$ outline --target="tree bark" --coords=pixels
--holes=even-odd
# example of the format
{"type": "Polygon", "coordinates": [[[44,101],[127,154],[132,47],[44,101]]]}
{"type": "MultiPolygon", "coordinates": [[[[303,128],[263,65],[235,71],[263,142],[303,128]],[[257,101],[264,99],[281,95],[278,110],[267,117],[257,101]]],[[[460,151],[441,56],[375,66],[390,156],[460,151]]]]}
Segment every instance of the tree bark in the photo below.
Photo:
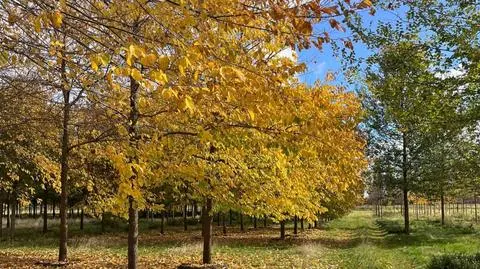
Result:
{"type": "Polygon", "coordinates": [[[285,221],[281,221],[280,224],[280,239],[283,240],[285,239],[285,221]]]}
{"type": "Polygon", "coordinates": [[[258,217],[254,216],[254,222],[253,220],[254,224],[254,229],[258,228],[257,227],[257,218],[258,217]]]}
{"type": "Polygon", "coordinates": [[[14,193],[13,198],[11,203],[12,213],[10,216],[10,238],[13,240],[15,236],[16,222],[16,213],[17,201],[16,196],[14,193]]]}
{"type": "Polygon", "coordinates": [[[165,210],[163,210],[161,214],[161,221],[160,232],[163,236],[164,232],[164,228],[165,214],[165,210]]]}
{"type": "MultiPolygon", "coordinates": [[[[130,105],[130,112],[128,122],[129,126],[128,130],[129,136],[129,146],[134,149],[134,154],[130,158],[131,163],[138,161],[137,153],[139,136],[138,123],[140,115],[138,106],[139,90],[140,85],[134,78],[130,76],[130,93],[129,97],[130,105]]],[[[138,210],[134,199],[131,195],[129,198],[129,216],[128,223],[129,221],[128,242],[128,269],[137,269],[138,251],[138,210]]],[[[133,188],[134,184],[137,179],[137,171],[133,171],[133,175],[130,179],[133,188]]],[[[136,32],[138,25],[135,23],[132,30],[136,32]]]]}
{"type": "Polygon", "coordinates": [[[43,227],[42,231],[43,233],[47,233],[48,231],[48,214],[47,205],[46,192],[48,191],[45,191],[45,196],[43,202],[43,227]]]}
{"type": "Polygon", "coordinates": [[[129,199],[129,221],[128,244],[128,268],[133,269],[137,268],[138,250],[138,210],[134,204],[134,200],[131,196],[129,199]]]}
{"type": "Polygon", "coordinates": [[[232,226],[233,222],[233,212],[230,208],[229,213],[229,225],[232,226]]]}
{"type": "Polygon", "coordinates": [[[300,221],[301,227],[302,232],[304,229],[304,220],[303,217],[300,221]]]}
{"type": "Polygon", "coordinates": [[[264,223],[263,224],[265,229],[267,226],[267,217],[265,214],[264,219],[264,223]]]}
{"type": "Polygon", "coordinates": [[[243,233],[244,229],[244,226],[243,215],[241,212],[240,217],[240,229],[243,233]]]}
{"type": "Polygon", "coordinates": [[[208,198],[207,198],[204,206],[202,210],[202,224],[203,246],[203,264],[208,264],[212,263],[212,257],[211,253],[212,243],[212,218],[213,220],[212,213],[212,199],[208,198]]]}
{"type": "Polygon", "coordinates": [[[195,201],[192,206],[193,206],[192,215],[193,218],[196,222],[197,210],[197,204],[195,201]]]}
{"type": "Polygon", "coordinates": [[[83,232],[84,226],[84,210],[82,207],[80,214],[80,230],[82,230],[83,232]]]}
{"type": "Polygon", "coordinates": [[[7,197],[6,217],[7,220],[6,227],[8,230],[10,227],[10,206],[9,197],[7,197]]]}
{"type": "Polygon", "coordinates": [[[442,190],[441,197],[441,225],[444,225],[445,223],[445,210],[444,195],[442,190]]]}
{"type": "Polygon", "coordinates": [[[33,202],[33,218],[36,219],[37,217],[37,202],[36,198],[33,202]]]}
{"type": "Polygon", "coordinates": [[[222,213],[222,218],[223,234],[225,235],[227,234],[226,223],[226,218],[225,213],[222,213]]]}
{"type": "Polygon", "coordinates": [[[298,233],[298,218],[296,215],[294,218],[294,234],[297,235],[298,233]]]}
{"type": "Polygon", "coordinates": [[[408,184],[407,171],[408,173],[407,160],[408,156],[407,155],[407,140],[406,135],[407,134],[403,133],[402,138],[403,141],[402,146],[402,153],[403,161],[402,165],[403,183],[403,193],[404,215],[404,231],[407,235],[408,234],[410,233],[409,212],[408,191],[408,184]]]}
{"type": "Polygon", "coordinates": [[[188,230],[187,219],[187,206],[185,203],[184,208],[184,212],[183,221],[184,227],[184,231],[187,231],[188,230]]]}
{"type": "MultiPolygon", "coordinates": [[[[61,170],[60,181],[61,185],[60,204],[60,229],[59,252],[58,260],[61,262],[67,262],[67,242],[68,234],[67,211],[67,203],[68,195],[67,184],[68,184],[70,144],[69,129],[71,107],[70,100],[70,91],[62,86],[63,101],[62,122],[61,156],[60,160],[61,166],[61,170]]],[[[60,70],[63,82],[67,82],[66,75],[66,62],[61,59],[61,70],[60,70]]]]}
{"type": "Polygon", "coordinates": [[[478,222],[477,207],[477,196],[475,192],[474,199],[474,208],[475,222],[478,222]]]}
{"type": "Polygon", "coordinates": [[[4,210],[4,206],[3,202],[4,201],[0,202],[0,239],[3,235],[3,224],[4,210]]]}

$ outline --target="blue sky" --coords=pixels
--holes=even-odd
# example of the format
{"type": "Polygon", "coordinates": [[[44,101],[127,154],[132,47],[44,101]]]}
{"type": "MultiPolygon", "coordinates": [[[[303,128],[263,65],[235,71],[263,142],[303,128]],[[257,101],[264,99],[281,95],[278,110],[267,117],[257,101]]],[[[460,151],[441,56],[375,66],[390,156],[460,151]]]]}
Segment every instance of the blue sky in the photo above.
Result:
{"type": "MultiPolygon", "coordinates": [[[[308,70],[299,76],[301,81],[311,85],[317,80],[324,80],[328,72],[333,72],[336,76],[335,84],[346,86],[348,89],[353,90],[356,86],[346,82],[343,75],[341,56],[335,56],[330,45],[326,44],[322,51],[316,48],[312,48],[298,52],[298,61],[307,64],[308,70]]],[[[360,13],[365,26],[375,29],[379,21],[390,21],[388,22],[396,21],[400,16],[401,10],[394,11],[378,10],[374,16],[370,15],[368,11],[365,10],[360,13]]],[[[314,32],[318,33],[326,31],[329,32],[332,39],[351,37],[352,33],[348,30],[344,33],[332,30],[327,22],[319,24],[314,27],[314,32]]],[[[363,44],[358,42],[353,44],[356,56],[360,58],[365,58],[374,53],[363,44]]]]}

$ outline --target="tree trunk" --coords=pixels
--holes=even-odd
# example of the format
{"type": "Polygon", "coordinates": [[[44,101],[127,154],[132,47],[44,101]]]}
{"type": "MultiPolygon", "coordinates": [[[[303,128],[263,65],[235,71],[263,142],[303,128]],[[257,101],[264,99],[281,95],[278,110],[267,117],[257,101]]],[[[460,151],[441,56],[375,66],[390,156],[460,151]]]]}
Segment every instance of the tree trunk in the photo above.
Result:
{"type": "MultiPolygon", "coordinates": [[[[43,203],[43,227],[42,231],[43,233],[47,233],[48,231],[48,216],[47,203],[46,194],[45,195],[43,203]]],[[[46,193],[46,191],[44,192],[46,193]]]]}
{"type": "Polygon", "coordinates": [[[134,204],[134,200],[131,196],[129,199],[129,216],[128,220],[129,220],[128,243],[128,269],[134,269],[137,267],[138,247],[138,210],[134,204]]]}
{"type": "Polygon", "coordinates": [[[300,221],[301,228],[302,232],[304,229],[304,220],[302,217],[300,221]]]}
{"type": "Polygon", "coordinates": [[[183,221],[184,227],[184,231],[187,231],[188,230],[187,219],[187,205],[184,205],[184,212],[183,221]]]}
{"type": "Polygon", "coordinates": [[[477,196],[475,193],[474,200],[474,208],[475,222],[478,222],[477,207],[477,196]]]}
{"type": "Polygon", "coordinates": [[[244,229],[244,226],[243,215],[241,212],[240,217],[240,229],[243,233],[244,229]]]}
{"type": "Polygon", "coordinates": [[[55,219],[56,215],[56,206],[55,201],[52,201],[52,219],[55,219]]]}
{"type": "Polygon", "coordinates": [[[408,191],[408,183],[407,174],[408,170],[407,165],[407,147],[406,143],[407,143],[406,135],[404,132],[402,136],[403,141],[402,150],[403,164],[402,162],[403,182],[403,192],[404,214],[404,231],[407,235],[408,234],[410,233],[409,212],[408,191]]]}
{"type": "Polygon", "coordinates": [[[84,226],[84,210],[82,207],[80,214],[80,230],[82,230],[83,232],[84,226]]]}
{"type": "Polygon", "coordinates": [[[202,224],[203,246],[203,264],[208,264],[212,263],[212,257],[211,253],[212,243],[212,220],[213,218],[211,214],[212,208],[212,199],[208,198],[207,197],[206,202],[206,203],[202,210],[202,224]]]}
{"type": "Polygon", "coordinates": [[[192,205],[192,219],[195,220],[196,220],[197,210],[197,205],[195,201],[192,205]]]}
{"type": "Polygon", "coordinates": [[[164,232],[164,227],[165,215],[165,211],[163,210],[161,214],[161,221],[160,232],[163,236],[164,232]]]}
{"type": "Polygon", "coordinates": [[[222,218],[223,234],[225,235],[227,234],[226,223],[226,218],[225,213],[222,213],[222,218]]]}
{"type": "Polygon", "coordinates": [[[229,213],[229,225],[232,226],[233,222],[233,212],[230,208],[229,213]]]}
{"type": "Polygon", "coordinates": [[[445,223],[445,210],[444,195],[442,190],[441,197],[441,225],[444,225],[445,223]]]}
{"type": "Polygon", "coordinates": [[[8,199],[10,198],[8,196],[7,200],[7,204],[6,211],[7,209],[6,216],[7,221],[6,225],[6,228],[9,229],[10,227],[10,203],[8,199]]]}
{"type": "Polygon", "coordinates": [[[254,216],[254,229],[258,228],[257,227],[257,218],[258,217],[254,216]]]}
{"type": "MultiPolygon", "coordinates": [[[[70,102],[70,92],[68,89],[62,88],[63,98],[62,132],[61,149],[61,158],[60,160],[61,166],[60,185],[61,183],[60,206],[60,228],[59,253],[58,260],[61,262],[67,262],[67,239],[68,235],[67,210],[67,203],[68,195],[67,184],[68,184],[70,144],[69,138],[69,129],[71,105],[70,102]]],[[[66,63],[62,59],[61,64],[61,75],[66,83],[66,63]]]]}
{"type": "MultiPolygon", "coordinates": [[[[139,136],[138,123],[140,115],[139,109],[138,107],[139,91],[140,84],[135,79],[130,76],[130,91],[129,95],[130,107],[130,112],[128,122],[129,145],[133,150],[133,156],[130,156],[130,162],[133,163],[138,160],[137,153],[139,136]]],[[[129,216],[128,223],[129,221],[128,242],[128,269],[137,269],[138,251],[138,210],[133,197],[129,196],[129,216]]],[[[130,179],[132,186],[133,187],[138,177],[137,175],[137,171],[134,171],[133,175],[130,179]]],[[[138,28],[138,24],[136,22],[132,29],[135,33],[138,28]]]]}
{"type": "Polygon", "coordinates": [[[217,214],[217,226],[220,226],[221,224],[221,214],[219,211],[217,214]]]}
{"type": "Polygon", "coordinates": [[[16,216],[16,211],[17,201],[15,193],[13,196],[13,201],[11,202],[12,214],[9,216],[11,217],[10,224],[10,238],[13,240],[15,236],[16,216]]]}
{"type": "Polygon", "coordinates": [[[298,233],[298,218],[296,215],[294,218],[294,234],[297,235],[298,233]]]}
{"type": "Polygon", "coordinates": [[[264,228],[268,227],[267,226],[267,217],[265,214],[264,219],[264,228]]]}
{"type": "Polygon", "coordinates": [[[281,221],[280,224],[280,239],[283,240],[285,239],[285,221],[281,221]]]}
{"type": "Polygon", "coordinates": [[[0,239],[3,235],[3,224],[4,210],[4,206],[3,202],[0,202],[0,239]]]}
{"type": "Polygon", "coordinates": [[[36,198],[33,202],[33,218],[36,219],[37,217],[37,202],[36,198]]]}

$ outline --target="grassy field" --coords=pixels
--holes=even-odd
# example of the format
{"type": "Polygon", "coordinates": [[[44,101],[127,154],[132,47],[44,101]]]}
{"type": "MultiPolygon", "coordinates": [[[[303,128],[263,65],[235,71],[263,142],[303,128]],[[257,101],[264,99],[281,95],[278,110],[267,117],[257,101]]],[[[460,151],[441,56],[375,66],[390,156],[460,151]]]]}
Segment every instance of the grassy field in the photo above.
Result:
{"type": "MultiPolygon", "coordinates": [[[[297,236],[290,236],[284,241],[277,240],[278,231],[275,227],[252,229],[242,233],[237,227],[229,227],[227,236],[223,235],[220,227],[215,226],[214,251],[214,260],[218,263],[228,264],[230,268],[415,268],[423,268],[434,255],[459,252],[472,253],[478,250],[480,246],[479,228],[469,223],[449,222],[443,228],[438,221],[431,219],[412,220],[412,233],[409,237],[400,233],[402,221],[400,216],[386,216],[381,219],[374,218],[371,211],[357,210],[345,217],[331,222],[319,229],[305,230],[297,236]]],[[[167,228],[165,236],[159,233],[158,222],[141,222],[140,251],[140,268],[173,268],[182,263],[198,263],[201,258],[201,233],[198,227],[190,227],[189,232],[183,232],[181,226],[167,228]]],[[[70,268],[122,268],[126,263],[126,234],[121,226],[102,234],[98,223],[92,222],[87,224],[84,231],[80,231],[76,223],[70,225],[70,268]]],[[[56,256],[57,232],[53,226],[48,234],[42,235],[36,222],[21,220],[15,241],[4,239],[0,242],[0,268],[28,268],[43,267],[35,264],[40,261],[54,261],[56,256]]]]}

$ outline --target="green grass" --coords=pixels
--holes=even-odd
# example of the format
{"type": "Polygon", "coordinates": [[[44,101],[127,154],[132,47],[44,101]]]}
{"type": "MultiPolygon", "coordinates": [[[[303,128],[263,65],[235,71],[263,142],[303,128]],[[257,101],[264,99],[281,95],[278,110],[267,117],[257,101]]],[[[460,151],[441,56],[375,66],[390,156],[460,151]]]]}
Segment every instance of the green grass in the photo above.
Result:
{"type": "MultiPolygon", "coordinates": [[[[412,220],[411,225],[411,235],[402,234],[403,222],[400,215],[388,214],[381,219],[373,217],[371,211],[357,210],[345,217],[331,222],[318,229],[305,230],[297,236],[290,235],[285,241],[278,240],[278,227],[250,229],[242,233],[238,227],[229,227],[227,236],[222,236],[221,227],[214,226],[214,260],[220,263],[226,263],[232,268],[350,268],[354,269],[371,268],[425,268],[434,256],[459,253],[472,254],[478,251],[480,244],[479,228],[470,222],[450,221],[443,227],[433,218],[428,219],[412,220]]],[[[142,221],[139,252],[141,256],[140,261],[144,268],[173,268],[182,262],[199,262],[201,257],[201,232],[198,226],[190,226],[188,232],[183,232],[181,225],[167,227],[165,236],[159,233],[158,222],[142,221]]],[[[122,268],[126,261],[126,225],[121,224],[102,233],[99,223],[93,221],[86,224],[84,231],[80,231],[77,223],[70,223],[70,238],[69,243],[73,268],[122,268]]],[[[15,268],[31,268],[36,261],[44,259],[55,260],[58,230],[54,224],[46,235],[41,234],[40,228],[25,220],[18,230],[15,241],[10,241],[4,237],[0,242],[0,264],[13,264],[15,268]]]]}

